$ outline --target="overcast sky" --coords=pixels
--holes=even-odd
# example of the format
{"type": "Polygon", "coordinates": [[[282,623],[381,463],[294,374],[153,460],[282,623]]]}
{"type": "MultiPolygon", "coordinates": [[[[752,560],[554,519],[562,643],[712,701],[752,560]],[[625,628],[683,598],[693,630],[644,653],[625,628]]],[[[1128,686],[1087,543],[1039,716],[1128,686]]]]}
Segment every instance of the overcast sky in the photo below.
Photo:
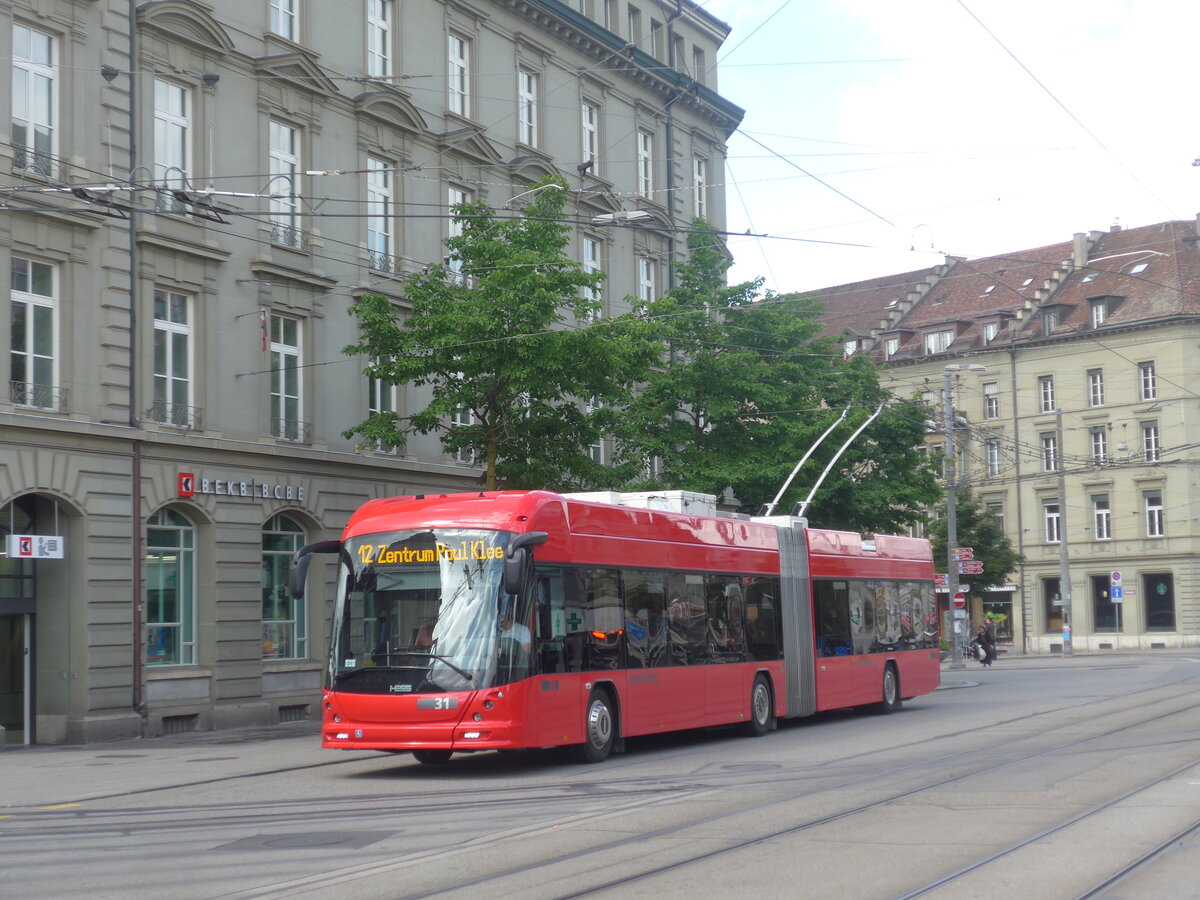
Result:
{"type": "Polygon", "coordinates": [[[747,111],[741,131],[730,140],[726,190],[729,230],[771,234],[775,239],[729,238],[736,259],[732,280],[761,276],[776,291],[806,290],[930,266],[949,254],[976,257],[1068,241],[1073,233],[1195,217],[1200,208],[1200,122],[1195,101],[1200,74],[1194,47],[1200,31],[1200,4],[1156,0],[697,0],[702,7],[733,26],[720,58],[719,91],[747,111]]]}

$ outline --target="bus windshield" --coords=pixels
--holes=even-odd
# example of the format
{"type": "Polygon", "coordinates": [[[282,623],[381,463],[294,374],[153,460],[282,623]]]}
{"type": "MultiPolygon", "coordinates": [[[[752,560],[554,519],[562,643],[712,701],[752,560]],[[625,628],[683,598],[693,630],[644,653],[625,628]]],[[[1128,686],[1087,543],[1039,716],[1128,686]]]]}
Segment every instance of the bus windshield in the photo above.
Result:
{"type": "Polygon", "coordinates": [[[471,690],[489,686],[496,676],[499,624],[507,599],[502,592],[503,559],[511,535],[507,532],[449,528],[379,533],[346,541],[335,602],[329,680],[334,690],[367,693],[424,693],[471,690]]]}

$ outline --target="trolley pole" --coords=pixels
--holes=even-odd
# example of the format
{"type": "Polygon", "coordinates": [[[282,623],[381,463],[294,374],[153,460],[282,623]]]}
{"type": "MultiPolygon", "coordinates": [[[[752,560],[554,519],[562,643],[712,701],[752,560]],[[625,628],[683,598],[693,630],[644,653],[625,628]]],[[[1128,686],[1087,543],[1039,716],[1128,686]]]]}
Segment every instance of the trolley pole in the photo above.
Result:
{"type": "MultiPolygon", "coordinates": [[[[965,370],[974,371],[986,371],[986,367],[978,364],[951,364],[944,367],[943,405],[945,439],[947,525],[946,529],[948,610],[952,624],[950,669],[963,669],[965,665],[963,658],[964,647],[966,643],[964,620],[954,608],[953,599],[959,591],[957,548],[957,517],[956,506],[957,474],[956,470],[957,452],[954,435],[954,412],[952,378],[955,373],[965,370]]],[[[964,617],[970,613],[963,611],[964,617]]]]}

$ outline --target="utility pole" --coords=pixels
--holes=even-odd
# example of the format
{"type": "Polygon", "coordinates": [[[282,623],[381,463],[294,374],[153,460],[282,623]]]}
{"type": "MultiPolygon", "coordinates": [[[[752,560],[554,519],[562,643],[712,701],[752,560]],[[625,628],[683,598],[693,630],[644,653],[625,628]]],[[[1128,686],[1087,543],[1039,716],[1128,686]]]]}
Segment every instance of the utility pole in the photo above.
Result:
{"type": "Polygon", "coordinates": [[[1059,514],[1059,536],[1060,592],[1062,619],[1063,655],[1072,655],[1071,615],[1072,609],[1072,590],[1070,576],[1066,509],[1067,511],[1063,441],[1063,413],[1060,406],[1056,411],[1056,466],[1058,474],[1059,514]]]}
{"type": "Polygon", "coordinates": [[[943,407],[945,439],[947,525],[946,529],[948,610],[952,618],[951,653],[950,669],[964,669],[963,652],[966,630],[953,605],[953,601],[959,590],[957,549],[956,472],[957,452],[954,435],[954,413],[952,375],[963,370],[974,371],[986,371],[986,367],[978,364],[951,364],[944,367],[943,407]]]}

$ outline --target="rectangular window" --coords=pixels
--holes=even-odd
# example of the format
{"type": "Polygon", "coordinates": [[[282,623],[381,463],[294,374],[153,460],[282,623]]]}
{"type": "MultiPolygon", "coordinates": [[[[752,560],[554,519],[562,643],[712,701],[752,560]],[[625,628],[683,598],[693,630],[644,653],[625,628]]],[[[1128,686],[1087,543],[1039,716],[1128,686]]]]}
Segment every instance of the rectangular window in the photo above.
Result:
{"type": "MultiPolygon", "coordinates": [[[[587,454],[592,461],[602,465],[605,463],[603,438],[601,437],[593,443],[589,444],[586,450],[587,454]]],[[[585,413],[589,418],[601,408],[596,398],[591,398],[585,406],[585,413]]]]}
{"type": "Polygon", "coordinates": [[[190,522],[177,512],[164,508],[148,519],[146,531],[145,570],[146,658],[149,666],[190,665],[195,663],[196,610],[195,605],[194,530],[190,522]]]}
{"type": "MultiPolygon", "coordinates": [[[[455,209],[461,205],[470,202],[470,193],[463,189],[452,186],[448,187],[448,204],[450,211],[450,217],[447,227],[447,238],[454,238],[461,237],[463,233],[462,223],[455,216],[455,209]]],[[[463,283],[463,261],[452,251],[448,251],[450,254],[447,268],[456,282],[463,283]]]]}
{"type": "MultiPolygon", "coordinates": [[[[190,93],[186,88],[161,79],[154,80],[154,183],[168,190],[185,190],[188,186],[188,176],[191,168],[190,127],[190,93]]],[[[156,204],[159,209],[180,212],[186,207],[166,192],[158,193],[156,204]]]]}
{"type": "Polygon", "coordinates": [[[984,410],[984,419],[993,419],[998,418],[1000,414],[999,407],[999,396],[998,383],[992,382],[983,384],[984,410]]]}
{"type": "Polygon", "coordinates": [[[305,545],[305,535],[302,527],[289,516],[279,514],[272,517],[262,528],[262,655],[264,659],[303,659],[308,655],[307,626],[304,601],[294,597],[289,587],[289,574],[294,553],[305,545]]]}
{"type": "Polygon", "coordinates": [[[1157,398],[1157,389],[1156,368],[1154,362],[1143,362],[1139,364],[1139,400],[1153,400],[1157,398]]]}
{"type": "Polygon", "coordinates": [[[1059,543],[1061,539],[1061,515],[1059,503],[1055,502],[1043,503],[1045,539],[1047,543],[1059,543]]]}
{"type": "Polygon", "coordinates": [[[14,169],[33,167],[46,177],[57,176],[53,163],[56,146],[56,121],[57,95],[55,43],[51,36],[19,24],[13,24],[11,124],[14,169]]]}
{"type": "Polygon", "coordinates": [[[693,46],[692,57],[692,77],[701,84],[705,83],[707,71],[705,53],[703,49],[697,46],[693,46]]]}
{"type": "MultiPolygon", "coordinates": [[[[585,236],[582,240],[582,268],[588,274],[598,274],[601,270],[601,252],[600,241],[585,236]]],[[[602,293],[600,287],[594,288],[585,288],[583,292],[585,299],[594,301],[598,304],[602,301],[602,293]]],[[[594,322],[603,317],[603,310],[599,305],[588,314],[588,322],[594,322]]]]}
{"type": "MultiPolygon", "coordinates": [[[[367,381],[368,392],[367,405],[368,417],[384,414],[398,413],[396,386],[387,382],[380,378],[368,376],[367,381]]],[[[389,453],[398,453],[398,447],[390,447],[380,443],[373,448],[378,452],[389,453]]],[[[376,358],[372,358],[369,362],[373,365],[380,361],[376,358]]]]}
{"type": "Polygon", "coordinates": [[[995,439],[989,439],[986,443],[986,458],[987,474],[990,476],[996,476],[1000,474],[1002,459],[999,440],[995,439]]]}
{"type": "Polygon", "coordinates": [[[663,60],[664,43],[663,39],[664,31],[662,23],[652,18],[650,20],[650,46],[646,48],[653,57],[658,60],[663,60]]]}
{"type": "Polygon", "coordinates": [[[1104,322],[1106,318],[1107,308],[1106,301],[1102,299],[1095,299],[1090,302],[1089,307],[1091,327],[1096,328],[1100,327],[1104,322]]]}
{"type": "Polygon", "coordinates": [[[998,333],[999,328],[999,324],[995,322],[988,322],[983,325],[982,332],[983,340],[985,344],[989,343],[994,340],[998,333]]]}
{"type": "Polygon", "coordinates": [[[955,336],[954,331],[950,330],[928,333],[924,335],[925,353],[928,355],[945,352],[952,344],[955,336]]]}
{"type": "Polygon", "coordinates": [[[295,319],[272,314],[270,318],[269,334],[270,374],[270,408],[272,435],[282,440],[304,442],[304,424],[300,421],[301,403],[301,388],[300,377],[301,365],[300,322],[295,319]]]}
{"type": "Polygon", "coordinates": [[[889,359],[893,357],[898,351],[900,342],[898,338],[887,338],[884,342],[885,357],[889,359]]]}
{"type": "Polygon", "coordinates": [[[448,77],[447,81],[448,107],[450,111],[462,116],[470,116],[469,90],[470,86],[470,47],[467,39],[451,33],[448,37],[448,77]]]}
{"type": "Polygon", "coordinates": [[[1059,577],[1041,579],[1045,625],[1045,633],[1052,634],[1062,632],[1062,601],[1059,577]]]}
{"type": "Polygon", "coordinates": [[[188,428],[195,427],[192,396],[192,331],[190,321],[190,299],[185,295],[157,288],[154,293],[153,402],[150,415],[155,422],[188,428]]]}
{"type": "Polygon", "coordinates": [[[1004,533],[1004,522],[1005,518],[1003,501],[990,501],[985,504],[985,511],[994,517],[996,521],[999,533],[1004,533]]]}
{"type": "Polygon", "coordinates": [[[1142,440],[1142,453],[1146,462],[1156,462],[1160,460],[1161,451],[1159,433],[1159,428],[1157,422],[1142,422],[1141,426],[1142,440]]]}
{"type": "Polygon", "coordinates": [[[1093,465],[1104,465],[1107,461],[1107,427],[1101,426],[1090,429],[1089,435],[1090,447],[1090,460],[1093,465]]]}
{"type": "Polygon", "coordinates": [[[694,217],[701,219],[707,219],[708,165],[708,160],[701,157],[694,157],[693,163],[694,217]]]}
{"type": "Polygon", "coordinates": [[[1057,444],[1057,436],[1052,433],[1046,433],[1041,435],[1042,470],[1046,472],[1056,471],[1058,466],[1057,459],[1058,455],[1057,444]]]}
{"type": "Polygon", "coordinates": [[[1094,537],[1097,540],[1110,540],[1112,536],[1112,515],[1108,495],[1094,495],[1092,499],[1092,506],[1094,537]]]}
{"type": "Polygon", "coordinates": [[[299,138],[297,129],[273,119],[269,122],[269,173],[272,178],[270,208],[273,243],[292,248],[301,248],[303,243],[300,229],[298,196],[299,192],[298,176],[300,171],[299,138]]]}
{"type": "Polygon", "coordinates": [[[1142,593],[1145,610],[1147,631],[1176,631],[1176,616],[1172,573],[1142,574],[1142,593]]]}
{"type": "Polygon", "coordinates": [[[11,260],[10,301],[10,375],[12,403],[18,406],[64,412],[58,388],[56,270],[50,265],[13,256],[11,260]]]}
{"type": "Polygon", "coordinates": [[[368,156],[366,180],[367,199],[366,220],[366,240],[370,268],[379,271],[395,273],[399,270],[393,254],[392,233],[392,215],[393,207],[391,166],[385,161],[368,156]]]}
{"type": "MultiPolygon", "coordinates": [[[[470,409],[461,405],[450,417],[450,428],[464,428],[473,425],[473,415],[470,409]]],[[[465,465],[474,465],[475,457],[473,449],[466,447],[455,449],[452,455],[455,462],[465,465]]]]}
{"type": "Polygon", "coordinates": [[[647,131],[637,130],[637,179],[638,193],[642,196],[647,198],[651,196],[654,187],[653,168],[653,135],[647,131]]]}
{"type": "Polygon", "coordinates": [[[1092,369],[1087,372],[1088,395],[1089,405],[1093,407],[1104,405],[1104,384],[1103,371],[1100,369],[1092,369]]]}
{"type": "Polygon", "coordinates": [[[367,0],[367,75],[374,77],[386,77],[391,75],[390,46],[390,37],[392,15],[391,0],[367,0]]]}
{"type": "Polygon", "coordinates": [[[629,42],[635,45],[639,43],[642,37],[641,12],[637,7],[630,5],[627,11],[628,32],[629,42]]]}
{"type": "Polygon", "coordinates": [[[653,260],[645,257],[638,257],[638,298],[643,306],[655,300],[655,277],[653,260]]]}
{"type": "Polygon", "coordinates": [[[298,39],[297,17],[297,5],[300,0],[269,0],[270,19],[269,23],[270,31],[285,38],[294,41],[298,39]]]}
{"type": "Polygon", "coordinates": [[[599,131],[599,124],[600,110],[599,106],[585,100],[581,106],[581,160],[583,164],[591,163],[590,170],[592,175],[598,175],[599,131]]]}
{"type": "Polygon", "coordinates": [[[1053,376],[1041,376],[1038,380],[1040,412],[1046,413],[1055,411],[1056,406],[1053,376]]]}
{"type": "Polygon", "coordinates": [[[1164,511],[1161,491],[1148,491],[1143,493],[1146,527],[1146,533],[1148,537],[1161,537],[1165,535],[1164,511]]]}
{"type": "Polygon", "coordinates": [[[518,73],[517,99],[518,103],[518,141],[530,147],[538,147],[538,74],[522,69],[518,73]]]}

